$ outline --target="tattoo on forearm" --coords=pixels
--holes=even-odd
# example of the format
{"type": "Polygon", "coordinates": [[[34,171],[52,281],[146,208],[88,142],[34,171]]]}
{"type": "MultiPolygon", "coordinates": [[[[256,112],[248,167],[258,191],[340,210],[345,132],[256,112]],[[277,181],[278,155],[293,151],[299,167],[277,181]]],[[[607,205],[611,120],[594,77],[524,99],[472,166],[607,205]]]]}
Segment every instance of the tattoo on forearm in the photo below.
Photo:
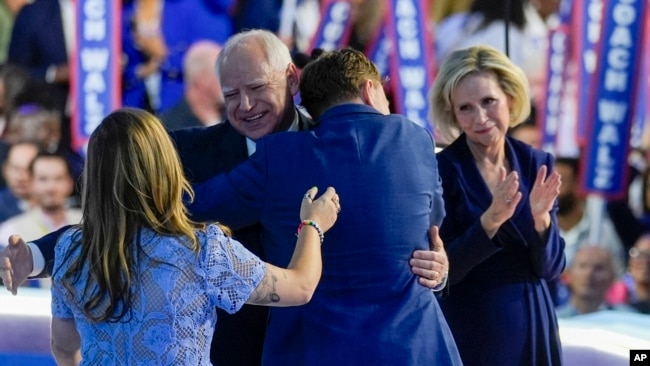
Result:
{"type": "Polygon", "coordinates": [[[276,286],[278,279],[272,271],[268,271],[264,276],[260,283],[257,287],[254,292],[254,296],[252,302],[259,305],[265,305],[271,303],[276,303],[280,301],[280,296],[277,292],[276,286]]]}

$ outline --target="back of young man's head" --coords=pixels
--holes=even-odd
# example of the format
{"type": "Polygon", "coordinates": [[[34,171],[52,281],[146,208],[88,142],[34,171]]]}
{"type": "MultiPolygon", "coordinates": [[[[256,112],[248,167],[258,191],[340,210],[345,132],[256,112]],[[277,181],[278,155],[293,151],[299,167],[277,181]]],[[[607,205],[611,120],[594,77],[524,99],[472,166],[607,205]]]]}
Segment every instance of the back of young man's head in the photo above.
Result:
{"type": "Polygon", "coordinates": [[[318,119],[324,111],[335,105],[356,99],[360,95],[362,86],[366,80],[372,80],[381,85],[381,77],[375,65],[361,52],[351,49],[342,49],[324,53],[315,60],[307,64],[302,71],[300,85],[300,91],[301,103],[314,119],[318,119]]]}

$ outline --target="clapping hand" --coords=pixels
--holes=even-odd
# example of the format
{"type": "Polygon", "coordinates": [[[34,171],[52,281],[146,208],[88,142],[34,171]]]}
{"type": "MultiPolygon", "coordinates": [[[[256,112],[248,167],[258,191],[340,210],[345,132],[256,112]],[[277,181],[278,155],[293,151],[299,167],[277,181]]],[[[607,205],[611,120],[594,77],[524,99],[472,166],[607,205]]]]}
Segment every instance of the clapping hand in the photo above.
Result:
{"type": "Polygon", "coordinates": [[[515,171],[507,173],[505,167],[499,168],[499,178],[493,193],[493,197],[491,205],[481,217],[481,223],[488,236],[492,238],[496,233],[502,224],[512,217],[518,204],[522,198],[522,194],[519,190],[519,174],[515,171]]]}
{"type": "Polygon", "coordinates": [[[559,190],[561,185],[561,178],[559,173],[554,171],[546,178],[547,166],[543,164],[538,171],[533,187],[529,196],[531,211],[535,224],[536,231],[543,232],[550,226],[550,212],[559,194],[559,190]]]}

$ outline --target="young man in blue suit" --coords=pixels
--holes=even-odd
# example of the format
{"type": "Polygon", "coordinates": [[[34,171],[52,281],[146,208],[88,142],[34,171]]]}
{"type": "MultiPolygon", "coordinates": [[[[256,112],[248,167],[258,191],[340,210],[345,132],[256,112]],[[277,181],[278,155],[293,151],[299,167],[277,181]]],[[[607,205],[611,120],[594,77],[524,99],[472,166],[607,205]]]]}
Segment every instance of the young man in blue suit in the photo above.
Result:
{"type": "MultiPolygon", "coordinates": [[[[225,57],[220,64],[220,80],[224,93],[228,120],[217,126],[173,131],[172,136],[175,140],[187,177],[195,183],[202,182],[217,174],[230,171],[255,151],[256,141],[269,134],[282,131],[302,131],[314,126],[312,122],[296,110],[292,99],[298,90],[298,75],[287,48],[274,34],[264,31],[250,31],[233,36],[223,48],[240,49],[239,57],[225,57]]],[[[220,314],[213,343],[213,353],[212,362],[216,365],[252,365],[260,363],[262,335],[267,317],[253,306],[229,317],[220,314]],[[257,313],[249,316],[248,311],[257,313]]],[[[408,269],[405,262],[410,260],[413,273],[419,276],[420,283],[428,288],[440,284],[447,267],[445,251],[429,251],[426,244],[424,250],[416,251],[399,260],[400,265],[408,269]]],[[[0,275],[6,280],[11,279],[13,283],[5,283],[13,289],[32,271],[32,259],[25,245],[15,245],[4,252],[6,263],[0,262],[0,267],[13,265],[13,279],[11,271],[0,268],[0,275]]],[[[263,255],[260,240],[262,233],[258,222],[246,227],[238,226],[234,236],[258,255],[263,255]]],[[[42,252],[41,260],[51,261],[53,257],[53,246],[58,234],[54,232],[49,239],[31,245],[36,257],[42,252]]],[[[37,273],[43,268],[44,264],[34,266],[37,273]]],[[[426,238],[426,233],[420,233],[422,238],[426,238]]],[[[309,186],[321,183],[311,182],[309,186]]]]}
{"type": "MultiPolygon", "coordinates": [[[[430,225],[440,225],[445,214],[432,137],[427,131],[402,116],[389,114],[389,106],[377,68],[360,52],[346,49],[327,53],[303,68],[300,86],[302,103],[318,124],[313,130],[297,133],[277,133],[258,141],[256,153],[229,173],[214,177],[195,187],[198,199],[188,207],[197,218],[222,221],[235,228],[257,222],[262,224],[263,245],[267,260],[280,266],[289,262],[294,245],[296,199],[309,185],[334,186],[345,204],[336,227],[329,232],[323,243],[323,276],[312,299],[306,306],[271,309],[262,363],[268,365],[402,364],[409,365],[457,365],[461,363],[453,338],[433,293],[420,285],[404,263],[414,251],[428,248],[427,232],[430,225]]],[[[248,62],[246,49],[257,47],[252,43],[232,48],[225,47],[217,60],[217,67],[225,73],[235,72],[248,62]]],[[[258,91],[233,88],[223,85],[226,99],[230,96],[242,107],[258,91]]]]}

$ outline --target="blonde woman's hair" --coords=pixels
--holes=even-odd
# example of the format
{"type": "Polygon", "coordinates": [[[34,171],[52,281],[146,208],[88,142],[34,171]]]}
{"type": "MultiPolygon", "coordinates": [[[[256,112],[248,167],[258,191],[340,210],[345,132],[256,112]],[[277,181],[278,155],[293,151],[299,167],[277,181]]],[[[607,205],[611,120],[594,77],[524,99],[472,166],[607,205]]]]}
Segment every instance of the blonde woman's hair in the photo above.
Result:
{"type": "Polygon", "coordinates": [[[183,237],[187,246],[198,253],[199,247],[195,231],[197,225],[189,219],[183,201],[184,193],[192,200],[194,193],[185,177],[173,143],[158,119],[144,110],[126,108],[115,111],[108,115],[90,137],[84,175],[82,198],[83,216],[80,235],[73,235],[73,245],[81,245],[81,255],[67,270],[64,276],[64,286],[71,291],[74,283],[78,281],[82,266],[89,266],[90,276],[81,298],[88,300],[83,304],[83,312],[92,321],[119,321],[130,309],[133,294],[131,288],[137,256],[140,250],[137,238],[142,227],[147,227],[160,234],[183,237]]]}
{"type": "Polygon", "coordinates": [[[444,61],[429,93],[429,110],[430,118],[445,140],[452,141],[460,134],[460,128],[454,114],[452,102],[452,94],[460,82],[467,76],[482,73],[491,73],[496,77],[500,87],[510,99],[510,127],[514,127],[522,122],[529,116],[531,111],[528,82],[524,73],[520,68],[513,64],[507,56],[491,46],[479,45],[455,51],[444,61]]]}

